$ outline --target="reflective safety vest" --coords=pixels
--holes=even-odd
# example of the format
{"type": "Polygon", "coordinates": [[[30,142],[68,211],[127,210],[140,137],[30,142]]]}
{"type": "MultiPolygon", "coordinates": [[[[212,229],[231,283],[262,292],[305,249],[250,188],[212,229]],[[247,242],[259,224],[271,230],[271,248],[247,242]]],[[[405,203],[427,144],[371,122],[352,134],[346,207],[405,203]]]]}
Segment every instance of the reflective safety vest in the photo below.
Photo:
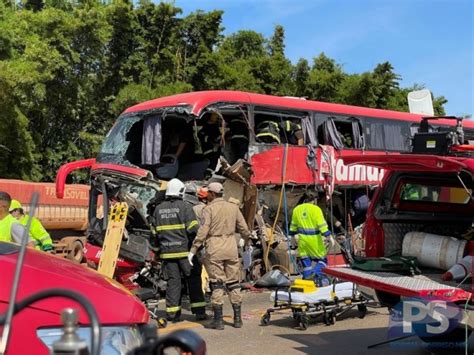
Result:
{"type": "Polygon", "coordinates": [[[257,125],[257,132],[256,137],[260,142],[267,143],[274,143],[279,144],[281,143],[280,136],[280,127],[278,123],[273,121],[264,121],[257,125]]]}
{"type": "Polygon", "coordinates": [[[157,244],[160,249],[160,259],[170,259],[183,258],[187,257],[194,238],[196,234],[199,224],[197,220],[191,204],[180,199],[168,199],[158,204],[154,212],[155,232],[153,244],[157,244]]]}
{"type": "MultiPolygon", "coordinates": [[[[37,245],[37,249],[41,249],[45,246],[52,246],[53,242],[49,234],[38,219],[33,216],[30,228],[30,234],[32,238],[33,238],[37,245]]],[[[23,215],[19,221],[22,225],[26,226],[29,219],[29,215],[23,215]]]]}
{"type": "Polygon", "coordinates": [[[9,214],[3,218],[0,222],[0,241],[7,242],[13,242],[13,238],[11,234],[11,229],[13,224],[15,223],[19,223],[19,221],[15,219],[12,215],[9,214]]]}
{"type": "Polygon", "coordinates": [[[300,257],[325,257],[327,253],[323,237],[330,235],[330,232],[327,224],[324,218],[321,208],[311,203],[304,203],[294,208],[290,228],[290,232],[293,234],[298,234],[298,253],[300,257]]]}

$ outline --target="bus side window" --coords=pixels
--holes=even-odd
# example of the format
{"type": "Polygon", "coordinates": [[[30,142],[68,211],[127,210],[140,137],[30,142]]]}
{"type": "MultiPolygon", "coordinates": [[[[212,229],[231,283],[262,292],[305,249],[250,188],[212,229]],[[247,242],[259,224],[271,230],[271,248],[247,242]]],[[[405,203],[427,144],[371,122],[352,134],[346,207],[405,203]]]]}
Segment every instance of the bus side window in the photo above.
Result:
{"type": "Polygon", "coordinates": [[[306,122],[302,122],[307,116],[306,114],[299,112],[282,112],[267,110],[260,108],[256,108],[254,117],[255,127],[255,137],[257,143],[270,144],[278,144],[301,145],[305,145],[305,127],[303,127],[306,122]]]}
{"type": "Polygon", "coordinates": [[[352,123],[350,122],[335,121],[336,128],[340,139],[344,146],[344,148],[354,148],[354,138],[352,132],[352,123]]]}

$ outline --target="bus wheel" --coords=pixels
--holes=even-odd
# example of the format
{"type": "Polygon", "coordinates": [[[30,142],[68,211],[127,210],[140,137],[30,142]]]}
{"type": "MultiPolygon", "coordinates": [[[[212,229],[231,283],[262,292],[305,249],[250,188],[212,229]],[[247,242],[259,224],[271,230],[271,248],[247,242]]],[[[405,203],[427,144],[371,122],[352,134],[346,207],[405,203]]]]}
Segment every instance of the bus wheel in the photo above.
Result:
{"type": "Polygon", "coordinates": [[[83,244],[78,240],[74,240],[70,245],[69,251],[67,255],[67,259],[79,263],[83,260],[84,255],[83,244]]]}

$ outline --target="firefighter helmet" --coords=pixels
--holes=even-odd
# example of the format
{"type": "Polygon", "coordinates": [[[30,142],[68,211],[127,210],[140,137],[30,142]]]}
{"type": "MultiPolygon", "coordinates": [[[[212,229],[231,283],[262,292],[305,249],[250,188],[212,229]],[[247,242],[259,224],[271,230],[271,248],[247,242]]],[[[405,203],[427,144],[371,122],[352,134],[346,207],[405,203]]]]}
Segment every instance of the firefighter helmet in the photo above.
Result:
{"type": "Polygon", "coordinates": [[[168,182],[165,195],[167,197],[176,197],[183,198],[185,193],[185,186],[183,182],[178,179],[174,178],[168,182]]]}

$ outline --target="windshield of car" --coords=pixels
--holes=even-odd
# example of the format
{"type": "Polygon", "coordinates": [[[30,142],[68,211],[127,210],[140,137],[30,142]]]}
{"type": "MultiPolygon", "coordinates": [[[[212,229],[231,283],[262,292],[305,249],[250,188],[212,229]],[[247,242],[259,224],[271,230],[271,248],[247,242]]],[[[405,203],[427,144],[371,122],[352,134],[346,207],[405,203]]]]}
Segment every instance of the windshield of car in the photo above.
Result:
{"type": "Polygon", "coordinates": [[[472,193],[471,189],[466,189],[461,186],[443,186],[426,183],[406,183],[402,185],[401,190],[400,199],[404,201],[420,201],[425,202],[440,203],[463,204],[469,204],[472,193]]]}

